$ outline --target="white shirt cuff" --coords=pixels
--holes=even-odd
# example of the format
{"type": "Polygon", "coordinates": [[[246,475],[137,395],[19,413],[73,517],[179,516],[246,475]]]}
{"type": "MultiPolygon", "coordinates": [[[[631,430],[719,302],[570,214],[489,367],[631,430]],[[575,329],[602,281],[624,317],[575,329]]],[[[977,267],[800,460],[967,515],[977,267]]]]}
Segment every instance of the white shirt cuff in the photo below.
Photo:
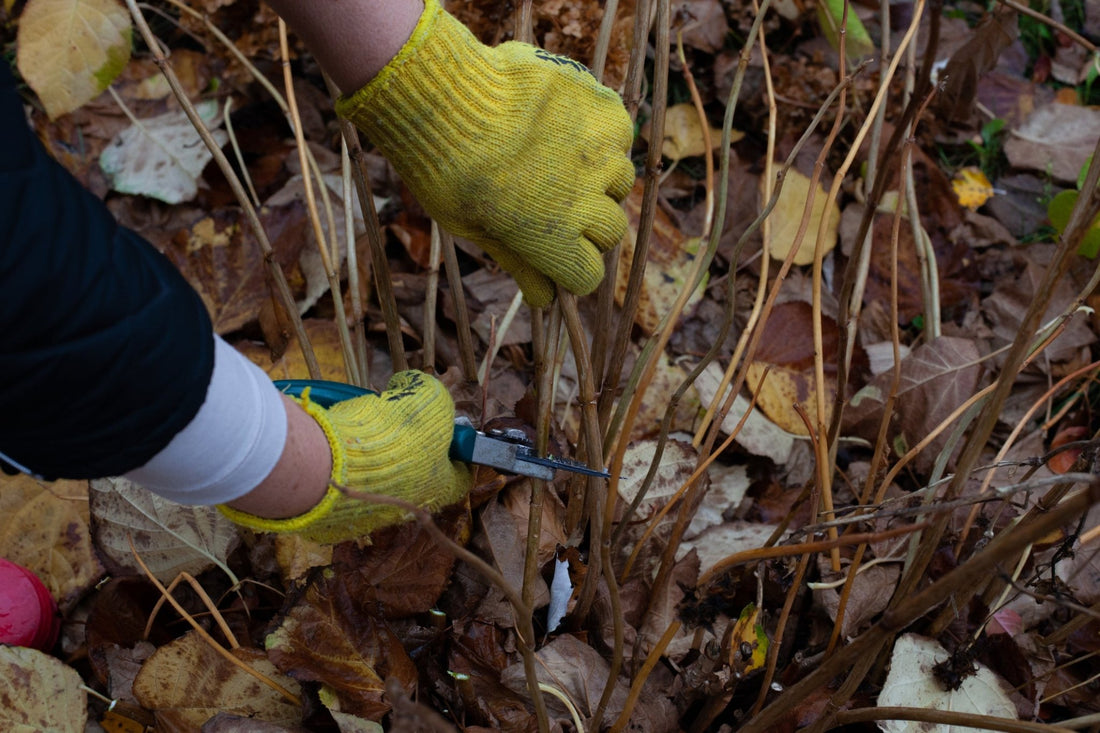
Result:
{"type": "Polygon", "coordinates": [[[125,477],[163,497],[181,504],[208,505],[229,502],[249,492],[270,474],[282,454],[287,434],[287,419],[282,396],[265,373],[216,334],[214,368],[204,403],[192,421],[162,450],[143,466],[127,473],[125,477]]]}

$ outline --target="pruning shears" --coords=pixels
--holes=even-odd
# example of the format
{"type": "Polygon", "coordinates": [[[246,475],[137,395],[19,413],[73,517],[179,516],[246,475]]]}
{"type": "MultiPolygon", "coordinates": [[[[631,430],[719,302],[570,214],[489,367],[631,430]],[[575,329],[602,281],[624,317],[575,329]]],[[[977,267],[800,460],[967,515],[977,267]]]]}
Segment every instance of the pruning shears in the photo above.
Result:
{"type": "MultiPolygon", "coordinates": [[[[547,480],[551,480],[558,469],[586,475],[610,478],[609,472],[591,468],[580,462],[565,458],[539,456],[531,442],[522,431],[513,429],[484,432],[476,429],[467,417],[458,417],[455,421],[454,432],[449,452],[451,459],[486,466],[505,472],[547,480]]],[[[282,393],[299,397],[307,387],[310,391],[310,399],[323,407],[374,392],[360,387],[339,382],[320,380],[295,379],[274,381],[276,386],[282,393]]]]}

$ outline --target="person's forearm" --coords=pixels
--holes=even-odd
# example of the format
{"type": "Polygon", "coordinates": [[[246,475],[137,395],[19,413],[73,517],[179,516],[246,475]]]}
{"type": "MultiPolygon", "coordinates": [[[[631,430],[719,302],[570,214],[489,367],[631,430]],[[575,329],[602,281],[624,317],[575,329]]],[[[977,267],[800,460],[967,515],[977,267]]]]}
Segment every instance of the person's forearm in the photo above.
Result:
{"type": "Polygon", "coordinates": [[[253,491],[227,504],[232,508],[266,518],[285,518],[300,515],[312,509],[326,493],[332,469],[331,450],[326,437],[317,422],[311,417],[292,399],[284,395],[283,400],[287,415],[287,438],[281,457],[271,472],[253,491]]]}
{"type": "Polygon", "coordinates": [[[343,93],[350,94],[369,82],[398,52],[410,36],[424,8],[423,0],[268,0],[271,6],[306,45],[324,70],[343,93]]]}

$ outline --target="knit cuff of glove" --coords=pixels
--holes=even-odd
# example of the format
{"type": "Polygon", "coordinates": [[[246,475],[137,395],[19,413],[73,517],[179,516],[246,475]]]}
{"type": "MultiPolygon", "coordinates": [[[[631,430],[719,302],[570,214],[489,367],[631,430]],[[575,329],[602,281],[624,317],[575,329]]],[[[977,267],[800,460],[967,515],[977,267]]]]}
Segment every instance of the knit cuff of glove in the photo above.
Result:
{"type": "Polygon", "coordinates": [[[346,513],[335,511],[342,503],[354,503],[360,512],[368,505],[344,495],[335,485],[346,486],[346,452],[341,448],[334,428],[325,409],[308,399],[308,394],[301,399],[296,399],[305,411],[318,422],[330,446],[333,466],[330,484],[323,498],[309,511],[293,517],[280,519],[265,518],[237,510],[223,504],[217,506],[218,510],[235,524],[261,532],[293,533],[317,542],[337,542],[350,538],[346,525],[341,529],[340,523],[334,515],[346,513]]]}

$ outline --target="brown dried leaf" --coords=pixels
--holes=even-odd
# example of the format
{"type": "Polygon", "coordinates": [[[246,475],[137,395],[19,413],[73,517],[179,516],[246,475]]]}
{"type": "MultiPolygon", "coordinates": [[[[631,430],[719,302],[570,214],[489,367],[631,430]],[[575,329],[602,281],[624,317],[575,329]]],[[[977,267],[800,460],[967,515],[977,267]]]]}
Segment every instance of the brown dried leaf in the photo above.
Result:
{"type": "MultiPolygon", "coordinates": [[[[343,543],[334,549],[332,563],[334,571],[340,574],[350,597],[366,607],[380,607],[387,620],[401,618],[427,611],[433,607],[448,583],[454,562],[452,554],[436,542],[433,537],[416,522],[379,530],[372,537],[372,545],[359,548],[356,543],[343,543]]],[[[464,511],[436,516],[436,522],[448,536],[463,544],[469,532],[469,517],[464,511]]]]}
{"type": "Polygon", "coordinates": [[[195,575],[216,565],[223,568],[232,576],[225,562],[240,540],[239,529],[212,506],[183,506],[162,498],[125,479],[96,479],[92,484],[91,505],[94,533],[98,549],[113,574],[143,574],[133,555],[130,541],[156,579],[168,583],[183,571],[195,575]]]}
{"type": "Polygon", "coordinates": [[[353,594],[342,573],[325,570],[316,572],[308,586],[289,607],[276,629],[268,635],[265,646],[271,659],[280,669],[299,680],[321,683],[321,699],[328,707],[372,720],[380,720],[391,708],[384,696],[386,678],[394,678],[407,690],[414,689],[417,678],[416,668],[400,641],[381,618],[371,613],[371,606],[362,604],[353,594]]]}
{"type": "MultiPolygon", "coordinates": [[[[540,661],[536,666],[539,681],[558,689],[566,695],[584,719],[593,715],[607,682],[610,669],[608,662],[592,647],[569,635],[561,635],[535,653],[540,661]]],[[[637,730],[676,730],[676,712],[658,681],[660,675],[655,674],[649,678],[631,714],[631,728],[637,730]]],[[[502,682],[518,694],[528,694],[524,668],[522,662],[505,669],[501,676],[502,682]]],[[[628,686],[625,680],[619,679],[616,684],[607,708],[607,719],[614,721],[624,708],[628,686]]],[[[546,696],[548,708],[553,716],[563,722],[572,722],[572,718],[557,697],[546,696]]]]}
{"type": "MultiPolygon", "coordinates": [[[[250,716],[257,720],[292,725],[301,721],[302,709],[268,684],[217,652],[195,632],[191,631],[178,639],[159,648],[145,663],[134,681],[133,693],[142,706],[156,713],[158,725],[185,726],[196,731],[210,718],[222,712],[250,716]]],[[[239,661],[296,696],[301,695],[297,681],[281,674],[262,651],[242,647],[230,651],[239,661]]]]}
{"type": "MultiPolygon", "coordinates": [[[[980,354],[973,340],[951,337],[942,337],[930,343],[921,345],[901,361],[901,374],[891,427],[891,446],[905,450],[914,446],[928,435],[955,409],[975,393],[981,373],[980,354]]],[[[846,432],[858,434],[871,441],[876,439],[882,408],[889,394],[893,378],[893,369],[880,375],[853,396],[845,414],[846,432]]],[[[922,473],[929,471],[948,440],[950,429],[940,433],[916,458],[915,467],[922,473]]]]}
{"type": "MultiPolygon", "coordinates": [[[[514,515],[499,501],[489,501],[481,513],[481,523],[490,546],[494,561],[509,584],[514,588],[518,589],[522,587],[527,525],[525,521],[521,524],[514,515]]],[[[536,576],[532,597],[532,607],[539,608],[549,603],[549,590],[541,576],[536,576]]],[[[491,593],[500,593],[494,589],[491,593]]]]}
{"type": "MultiPolygon", "coordinates": [[[[776,306],[767,320],[767,338],[762,340],[754,361],[749,365],[746,383],[757,399],[757,405],[769,418],[786,431],[798,435],[808,435],[810,431],[794,406],[799,406],[812,422],[816,424],[817,386],[814,371],[814,344],[811,305],[800,301],[791,301],[776,306]]],[[[822,316],[822,356],[824,360],[826,423],[830,420],[836,391],[835,380],[835,363],[839,334],[835,321],[827,316],[822,316]]]]}
{"type": "MultiPolygon", "coordinates": [[[[852,639],[871,622],[875,616],[886,608],[894,591],[901,569],[896,565],[876,565],[862,569],[854,580],[846,606],[841,628],[841,639],[852,639]]],[[[814,602],[835,622],[843,585],[834,588],[814,589],[814,602]]],[[[818,556],[819,569],[823,577],[834,578],[829,573],[828,558],[818,556]]]]}
{"type": "MultiPolygon", "coordinates": [[[[995,282],[993,294],[983,301],[983,313],[992,326],[995,338],[994,347],[1010,344],[1016,339],[1027,310],[1038,295],[1046,267],[1029,257],[1022,272],[1017,277],[1002,277],[995,282]]],[[[1082,313],[1069,320],[1064,331],[1044,350],[1042,362],[1064,362],[1075,358],[1080,347],[1094,343],[1095,337],[1082,313]]],[[[1041,324],[1049,323],[1052,319],[1072,306],[1076,299],[1078,291],[1071,279],[1065,278],[1059,281],[1049,295],[1049,304],[1040,320],[1041,324]]]]}
{"type": "Polygon", "coordinates": [[[1048,174],[1063,181],[1076,181],[1081,170],[1095,147],[1095,142],[1100,135],[1100,110],[1090,107],[1053,103],[1038,108],[1019,128],[1013,129],[1004,146],[1004,151],[1012,166],[1036,171],[1042,174],[1048,174]]]}
{"type": "MultiPolygon", "coordinates": [[[[238,210],[220,209],[211,213],[201,212],[182,229],[175,232],[165,252],[199,293],[212,317],[216,331],[222,334],[234,331],[256,320],[264,302],[272,296],[266,282],[267,273],[262,254],[249,225],[238,210]]],[[[286,270],[296,262],[306,240],[305,234],[307,223],[304,206],[298,201],[282,207],[266,208],[259,215],[275,254],[275,258],[286,270]]]]}
{"type": "Polygon", "coordinates": [[[992,13],[988,14],[974,30],[970,39],[954,52],[940,76],[944,81],[944,88],[936,97],[934,104],[946,119],[963,122],[968,120],[973,107],[981,77],[995,67],[1001,53],[1013,43],[1019,34],[1016,10],[1003,6],[997,6],[992,13]]]}
{"type": "Polygon", "coordinates": [[[84,733],[87,720],[87,698],[80,675],[75,670],[54,657],[34,649],[23,647],[0,645],[0,728],[10,731],[47,731],[51,733],[84,733]]]}
{"type": "Polygon", "coordinates": [[[0,477],[0,556],[27,568],[41,578],[63,612],[71,608],[103,575],[103,568],[92,545],[87,508],[87,482],[79,481],[40,482],[26,475],[0,477]]]}

